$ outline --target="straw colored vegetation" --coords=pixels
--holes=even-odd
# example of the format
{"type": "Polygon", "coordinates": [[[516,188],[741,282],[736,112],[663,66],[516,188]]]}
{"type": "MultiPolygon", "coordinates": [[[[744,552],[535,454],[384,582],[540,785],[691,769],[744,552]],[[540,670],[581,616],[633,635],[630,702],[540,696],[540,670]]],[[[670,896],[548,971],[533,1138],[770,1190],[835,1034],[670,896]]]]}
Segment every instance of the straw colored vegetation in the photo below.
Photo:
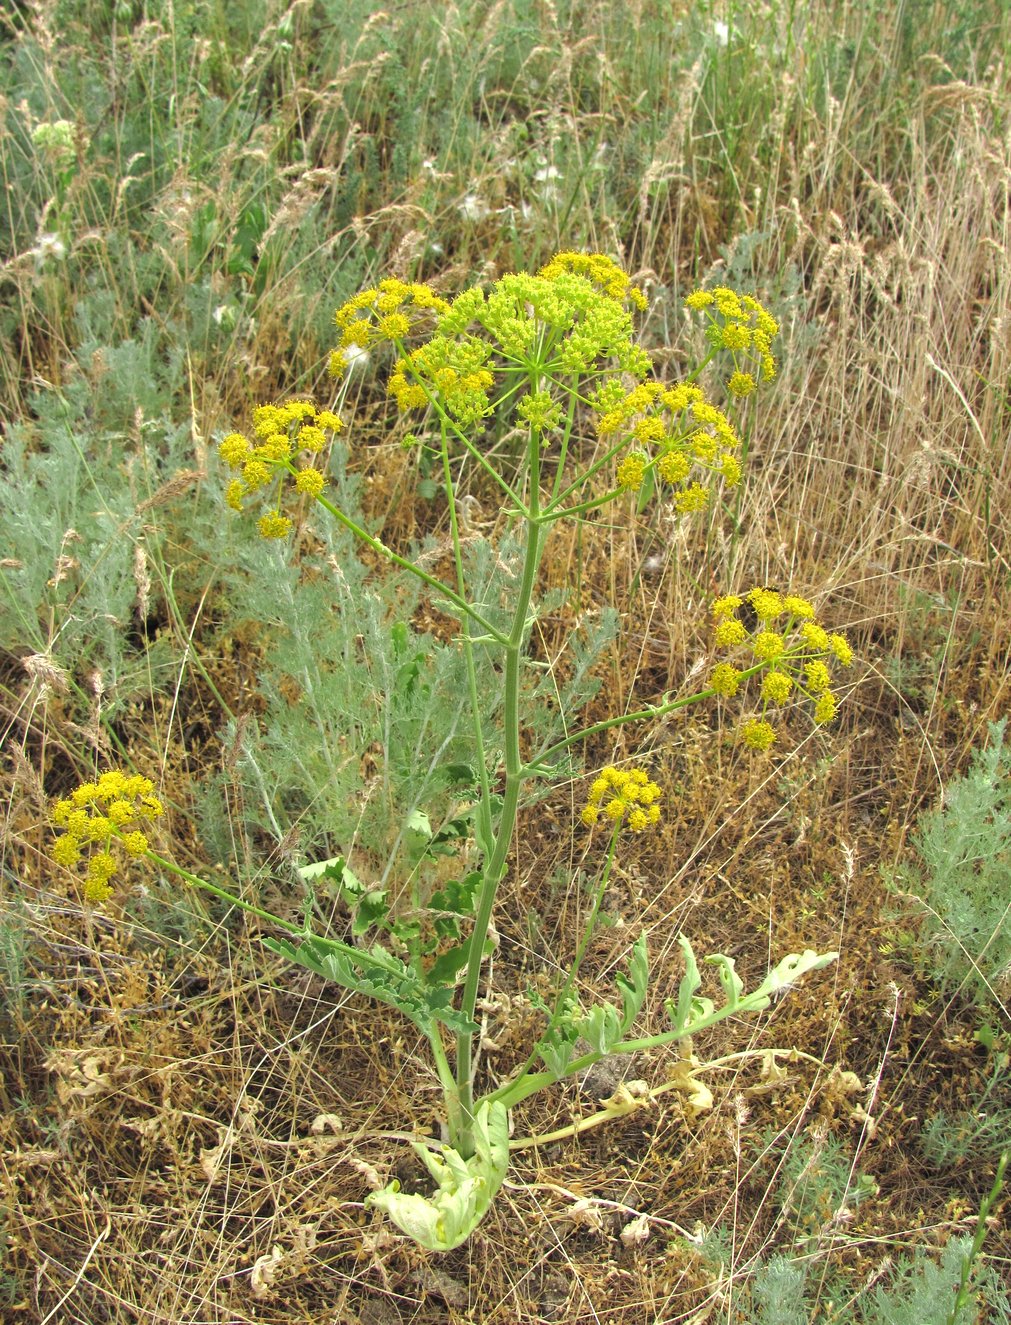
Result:
{"type": "MultiPolygon", "coordinates": [[[[462,0],[457,4],[27,0],[0,15],[0,419],[0,674],[4,789],[0,933],[0,1317],[28,1325],[467,1322],[994,1325],[1009,1320],[1007,1190],[992,1192],[1011,1130],[1008,764],[995,723],[1009,712],[1011,588],[1011,33],[1003,6],[960,0],[817,0],[809,6],[462,0]],[[587,772],[636,763],[663,789],[663,824],[617,856],[578,985],[602,997],[645,932],[652,970],[643,1023],[656,1034],[685,967],[679,937],[734,958],[750,989],[784,952],[840,952],[771,1007],[543,1092],[514,1109],[515,1132],[543,1142],[515,1153],[501,1194],[469,1242],[444,1255],[421,1250],[364,1203],[391,1178],[425,1187],[410,1136],[438,1134],[441,1094],[425,1038],[391,1009],[343,992],[266,950],[271,927],[140,862],[100,910],[53,855],[52,803],[114,765],[151,782],[144,836],[182,866],[298,923],[305,897],[297,866],[346,852],[362,878],[377,878],[399,833],[424,737],[456,731],[455,619],[386,562],[318,522],[307,497],[283,546],[227,507],[217,444],[265,401],[306,398],[331,408],[335,308],[385,276],[430,283],[444,296],[542,265],[561,249],[609,254],[647,295],[638,338],[671,382],[706,352],[687,292],[720,284],[755,293],[780,323],[776,383],[741,406],[744,481],[708,513],[675,520],[662,495],[632,494],[551,538],[539,573],[548,604],[530,638],[545,724],[567,703],[576,729],[699,688],[712,663],[712,599],[755,584],[781,588],[825,608],[856,654],[830,727],[788,720],[770,752],[749,750],[716,700],[655,723],[622,726],[586,740],[569,777],[523,807],[480,991],[482,1091],[528,1055],[588,908],[587,772]],[[622,1117],[580,1129],[608,1098],[622,1117]]],[[[453,569],[442,474],[384,386],[392,363],[379,352],[345,356],[342,448],[326,481],[378,540],[444,579],[453,569]]],[[[464,539],[486,577],[509,565],[499,493],[476,479],[466,494],[464,539]]],[[[487,446],[507,458],[516,438],[488,433],[487,446]]],[[[601,443],[586,421],[583,458],[601,443]]]]}

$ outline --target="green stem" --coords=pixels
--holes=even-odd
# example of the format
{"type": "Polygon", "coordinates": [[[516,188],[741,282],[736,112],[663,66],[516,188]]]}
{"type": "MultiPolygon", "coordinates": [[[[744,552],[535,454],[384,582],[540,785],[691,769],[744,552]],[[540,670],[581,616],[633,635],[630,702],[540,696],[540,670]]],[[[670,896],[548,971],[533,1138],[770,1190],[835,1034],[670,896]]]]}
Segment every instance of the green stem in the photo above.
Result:
{"type": "MultiPolygon", "coordinates": [[[[726,1005],[705,1016],[692,1021],[684,1028],[633,1040],[621,1041],[610,1048],[610,1054],[630,1054],[671,1044],[702,1032],[730,1016],[757,1009],[749,1008],[745,999],[732,1006],[726,1005]]],[[[526,1099],[560,1079],[552,1073],[544,1071],[513,1080],[483,1098],[482,1102],[501,1102],[510,1110],[526,1099]]],[[[585,1070],[605,1056],[597,1051],[590,1051],[569,1063],[563,1076],[569,1077],[585,1070]]]]}
{"type": "Polygon", "coordinates": [[[149,849],[144,853],[147,859],[189,883],[251,914],[275,924],[290,933],[302,936],[305,932],[304,926],[295,924],[273,913],[246,902],[239,897],[223,888],[193,874],[149,849]]]}
{"type": "MultiPolygon", "coordinates": [[[[480,793],[476,824],[476,838],[479,848],[490,855],[493,836],[490,785],[486,761],[477,675],[469,618],[465,617],[462,624],[464,653],[467,670],[469,694],[476,752],[480,793]]],[[[458,591],[463,598],[466,589],[454,486],[449,456],[447,429],[443,425],[441,440],[443,469],[453,546],[458,591]]]]}
{"type": "Polygon", "coordinates": [[[1000,1156],[993,1184],[990,1191],[980,1204],[973,1240],[969,1250],[962,1260],[959,1285],[954,1303],[946,1325],[957,1325],[958,1318],[962,1311],[970,1305],[971,1297],[971,1281],[974,1265],[980,1254],[988,1229],[987,1221],[991,1210],[998,1198],[1002,1187],[1011,1151],[1005,1150],[1000,1156]]]}
{"type": "Polygon", "coordinates": [[[567,737],[545,750],[538,753],[528,766],[527,773],[532,775],[539,770],[538,766],[542,765],[572,746],[591,736],[618,726],[651,718],[659,718],[686,706],[713,696],[716,692],[712,688],[665,703],[597,722],[567,737]]]}
{"type": "Polygon", "coordinates": [[[438,1024],[433,1024],[428,1033],[436,1069],[448,1104],[451,1099],[456,1095],[456,1086],[452,1069],[442,1041],[438,1024]]]}
{"type": "MultiPolygon", "coordinates": [[[[485,944],[498,886],[503,875],[517,817],[520,792],[524,774],[520,749],[520,675],[529,608],[544,540],[538,524],[539,492],[539,444],[535,435],[529,445],[530,512],[526,522],[528,532],[522,575],[509,638],[505,647],[504,706],[505,784],[502,809],[491,855],[484,863],[460,1009],[467,1021],[473,1022],[485,944]]],[[[473,1033],[466,1030],[457,1033],[456,1083],[460,1109],[459,1119],[449,1118],[450,1143],[465,1159],[473,1153],[473,1033]]]]}
{"type": "Polygon", "coordinates": [[[507,643],[506,638],[497,630],[458,593],[436,577],[430,575],[412,562],[393,551],[359,525],[321,494],[316,499],[335,519],[364,543],[444,596],[465,616],[472,620],[496,642],[503,645],[507,643]]]}

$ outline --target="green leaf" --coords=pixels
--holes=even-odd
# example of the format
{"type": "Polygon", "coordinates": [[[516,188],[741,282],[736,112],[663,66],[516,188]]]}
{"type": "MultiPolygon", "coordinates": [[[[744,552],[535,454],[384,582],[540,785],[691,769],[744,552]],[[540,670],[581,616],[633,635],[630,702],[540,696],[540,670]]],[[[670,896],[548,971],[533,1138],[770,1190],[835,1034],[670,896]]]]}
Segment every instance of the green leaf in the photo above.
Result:
{"type": "Polygon", "coordinates": [[[635,942],[630,959],[629,973],[631,980],[620,973],[616,979],[622,1000],[621,1014],[611,1005],[596,1005],[583,1017],[572,1020],[573,1029],[587,1041],[595,1051],[603,1055],[609,1053],[630,1028],[640,1010],[646,994],[648,978],[648,959],[644,934],[635,942]]]}
{"type": "Polygon", "coordinates": [[[798,979],[808,972],[823,968],[838,959],[838,952],[819,954],[807,948],[802,954],[788,954],[771,970],[758,988],[743,1000],[743,1004],[753,1009],[768,1007],[774,997],[779,996],[790,990],[798,979]]]}
{"type": "Polygon", "coordinates": [[[433,831],[428,815],[418,809],[414,809],[407,815],[403,830],[404,841],[408,852],[413,859],[418,859],[425,855],[433,837],[433,831]]]}
{"type": "Polygon", "coordinates": [[[548,1071],[555,1080],[559,1080],[566,1076],[568,1067],[574,1055],[575,1049],[574,1039],[566,1039],[555,1030],[549,1038],[541,1041],[536,1048],[548,1071]]]}
{"type": "Polygon", "coordinates": [[[457,974],[467,963],[470,950],[470,942],[451,948],[438,956],[425,975],[426,983],[452,985],[455,981],[457,974]]]}
{"type": "Polygon", "coordinates": [[[736,972],[733,959],[719,953],[706,957],[706,962],[717,967],[726,1000],[718,1013],[713,1000],[696,995],[701,982],[697,964],[688,938],[681,936],[679,941],[685,954],[686,970],[681,982],[676,1006],[671,999],[665,1003],[675,1032],[689,1036],[697,1026],[717,1020],[736,1011],[758,1011],[767,1008],[776,996],[789,990],[799,978],[810,971],[822,968],[838,958],[838,953],[817,954],[812,950],[806,950],[801,954],[788,954],[767,975],[760,985],[749,994],[743,994],[744,984],[736,972]]]}
{"type": "Polygon", "coordinates": [[[594,1051],[605,1056],[622,1037],[621,1021],[616,1009],[610,1005],[596,1005],[583,1017],[573,1022],[573,1027],[582,1038],[586,1040],[594,1051]]]}
{"type": "Polygon", "coordinates": [[[743,982],[736,972],[734,960],[722,954],[709,955],[704,959],[707,963],[718,967],[718,972],[725,996],[725,1005],[731,1009],[736,1007],[744,987],[743,982]]]}
{"type": "Polygon", "coordinates": [[[623,1008],[621,1022],[622,1034],[626,1033],[631,1027],[640,1011],[646,995],[648,982],[648,956],[645,932],[639,936],[633,947],[629,963],[629,979],[619,973],[617,983],[622,996],[623,1008]]]}
{"type": "Polygon", "coordinates": [[[690,942],[687,936],[681,935],[678,940],[684,954],[686,969],[679,986],[676,1006],[671,999],[666,1001],[667,1010],[676,1031],[684,1031],[690,1021],[699,1020],[713,1011],[714,1005],[710,999],[694,997],[701,984],[701,978],[695,956],[690,942]]]}
{"type": "Polygon", "coordinates": [[[482,879],[480,871],[471,871],[461,880],[448,881],[443,888],[433,893],[430,902],[430,910],[448,912],[462,917],[475,915],[475,896],[482,879]]]}
{"type": "Polygon", "coordinates": [[[367,1197],[365,1205],[380,1208],[404,1232],[422,1246],[433,1251],[448,1251],[458,1246],[468,1238],[483,1218],[502,1184],[507,1170],[509,1155],[507,1110],[500,1102],[484,1102],[478,1106],[474,1120],[475,1155],[465,1160],[451,1147],[446,1146],[436,1155],[421,1143],[411,1143],[439,1188],[432,1197],[403,1193],[396,1181],[367,1197]]]}
{"type": "Polygon", "coordinates": [[[425,985],[410,967],[378,944],[366,950],[315,935],[306,935],[296,945],[288,940],[262,939],[268,949],[332,982],[397,1008],[428,1035],[437,1021],[455,1031],[473,1033],[479,1028],[451,1005],[455,987],[425,985]]]}
{"type": "Polygon", "coordinates": [[[315,862],[301,867],[296,871],[304,881],[310,882],[323,878],[331,879],[339,884],[347,869],[345,860],[342,855],[322,862],[315,862]]]}
{"type": "Polygon", "coordinates": [[[340,856],[326,861],[301,867],[297,872],[304,881],[311,884],[323,879],[334,882],[340,897],[348,906],[352,916],[352,933],[356,938],[373,928],[388,929],[389,904],[387,890],[371,888],[358,879],[348,866],[344,857],[340,856]]]}

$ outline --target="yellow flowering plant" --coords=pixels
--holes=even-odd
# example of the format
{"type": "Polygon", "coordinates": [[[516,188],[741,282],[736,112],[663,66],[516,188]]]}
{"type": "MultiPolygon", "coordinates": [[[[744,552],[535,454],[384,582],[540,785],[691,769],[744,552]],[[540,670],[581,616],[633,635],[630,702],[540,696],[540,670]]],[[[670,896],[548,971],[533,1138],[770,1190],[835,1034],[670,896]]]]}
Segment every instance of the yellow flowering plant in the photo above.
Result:
{"type": "Polygon", "coordinates": [[[816,723],[829,722],[838,708],[832,673],[853,656],[843,636],[825,631],[807,600],[765,588],[719,598],[713,606],[715,663],[705,688],[572,731],[562,740],[525,753],[522,679],[546,539],[554,524],[622,501],[649,481],[682,517],[709,507],[715,494],[742,481],[741,445],[731,419],[698,385],[701,368],[725,356],[730,398],[747,396],[775,375],[775,321],[756,299],[723,288],[689,295],[687,307],[706,316],[710,353],[691,376],[679,382],[662,382],[634,335],[633,317],[647,301],[625,272],[604,255],[565,252],[534,274],[513,273],[447,301],[426,285],[389,279],[353,297],[335,314],[339,338],[329,366],[339,379],[353,360],[381,351],[393,357],[387,388],[402,413],[419,415],[440,461],[452,548],[452,573],[445,578],[387,546],[331,498],[326,452],[348,429],[337,410],[303,399],[260,405],[247,432],[231,432],[218,446],[230,474],[224,500],[238,513],[253,506],[263,538],[284,539],[313,502],[382,559],[416,576],[441,610],[456,615],[467,677],[473,760],[465,806],[442,823],[415,809],[401,834],[409,907],[400,906],[392,888],[364,883],[344,856],[301,869],[311,899],[300,925],[257,908],[234,892],[193,875],[151,849],[144,828],[162,812],[148,780],[112,771],[57,803],[52,818],[61,832],[54,853],[61,864],[85,871],[84,892],[90,903],[108,899],[119,860],[140,857],[270,922],[284,937],[265,937],[266,947],[329,981],[397,1007],[426,1036],[445,1099],[446,1143],[415,1144],[438,1188],[432,1197],[400,1191],[396,1183],[368,1198],[422,1245],[440,1251],[460,1244],[481,1220],[506,1174],[510,1111],[538,1090],[583,1071],[602,1057],[680,1042],[727,1017],[764,1008],[800,976],[828,964],[837,954],[787,954],[749,995],[727,956],[705,958],[717,971],[723,1001],[700,995],[702,979],[691,945],[682,937],[685,971],[665,1030],[637,1038],[633,1029],[646,997],[648,969],[645,932],[634,941],[614,1000],[583,1006],[576,985],[620,845],[655,830],[662,821],[664,792],[643,768],[606,766],[589,782],[581,824],[607,841],[573,959],[550,999],[533,998],[544,1021],[525,1061],[482,1097],[478,1090],[478,995],[498,893],[532,785],[573,775],[568,757],[589,736],[716,697],[726,701],[753,686],[761,706],[740,729],[745,745],[761,752],[776,738],[768,714],[798,700],[812,703],[816,723]],[[498,601],[478,600],[468,581],[462,527],[465,474],[492,484],[521,557],[518,571],[498,601]],[[349,929],[343,936],[316,933],[309,924],[312,889],[328,887],[348,905],[349,929]],[[491,657],[501,689],[494,732],[486,729],[477,663],[491,657]],[[508,463],[483,441],[489,422],[521,432],[522,448],[508,463]],[[449,883],[433,862],[465,853],[472,865],[449,883]],[[577,445],[590,429],[595,447],[577,445]]]}

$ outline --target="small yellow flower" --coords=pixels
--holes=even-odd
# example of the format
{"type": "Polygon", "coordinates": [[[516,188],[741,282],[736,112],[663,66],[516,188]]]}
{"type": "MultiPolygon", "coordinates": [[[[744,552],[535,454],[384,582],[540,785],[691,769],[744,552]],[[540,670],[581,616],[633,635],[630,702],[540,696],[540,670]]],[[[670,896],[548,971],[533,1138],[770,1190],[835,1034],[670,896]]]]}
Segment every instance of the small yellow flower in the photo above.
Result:
{"type": "Polygon", "coordinates": [[[68,868],[82,862],[84,846],[89,846],[84,884],[85,900],[98,905],[111,895],[110,881],[118,866],[115,850],[120,845],[128,857],[143,856],[148,850],[148,838],[134,825],[163,814],[161,802],[154,794],[151,780],[140,775],[127,775],[116,768],[102,774],[97,781],[83,783],[71,795],[56,802],[51,813],[52,823],[67,830],[54,841],[52,856],[57,863],[68,868]]]}
{"type": "Polygon", "coordinates": [[[692,384],[686,384],[682,383],[662,391],[660,399],[664,406],[673,414],[680,414],[689,407],[704,400],[704,394],[702,389],[692,384]]]}
{"type": "Polygon", "coordinates": [[[713,291],[713,296],[718,310],[724,318],[742,318],[744,314],[740,298],[736,292],[728,287],[716,287],[713,291]]]}
{"type": "Polygon", "coordinates": [[[262,537],[268,539],[281,539],[287,537],[293,527],[292,522],[288,517],[282,515],[278,512],[271,512],[260,517],[258,521],[258,529],[262,537]]]}
{"type": "Polygon", "coordinates": [[[393,341],[403,339],[410,333],[410,322],[408,317],[402,313],[391,312],[381,318],[377,325],[377,330],[382,338],[393,341]]]}
{"type": "Polygon", "coordinates": [[[742,481],[742,467],[737,457],[726,451],[719,457],[719,470],[728,486],[735,487],[742,481]]]}
{"type": "Polygon", "coordinates": [[[838,702],[834,694],[827,689],[820,696],[815,707],[815,721],[819,724],[824,724],[833,720],[838,710],[838,702]]]}
{"type": "Polygon", "coordinates": [[[614,825],[623,824],[636,834],[660,823],[660,809],[657,803],[663,795],[661,790],[644,769],[638,768],[623,770],[609,765],[591,782],[587,803],[581,814],[582,822],[590,828],[597,823],[601,813],[614,825]]]}
{"type": "MultiPolygon", "coordinates": [[[[751,333],[746,326],[738,322],[728,322],[723,328],[721,340],[723,348],[733,351],[737,351],[747,349],[751,342],[751,333]]],[[[755,388],[754,379],[750,379],[750,386],[743,391],[735,392],[730,385],[731,393],[745,395],[755,388]]],[[[732,384],[734,377],[745,377],[750,378],[750,374],[735,373],[731,379],[732,384]]]]}
{"type": "Polygon", "coordinates": [[[115,857],[108,851],[103,850],[92,855],[88,867],[88,880],[100,880],[106,883],[115,872],[117,867],[115,857]]]}
{"type": "Polygon", "coordinates": [[[329,410],[321,410],[317,416],[317,426],[327,429],[335,433],[339,433],[343,430],[344,426],[343,422],[338,415],[329,410]]]}
{"type": "Polygon", "coordinates": [[[747,638],[747,633],[743,623],[735,617],[727,617],[718,622],[714,634],[714,646],[722,649],[731,648],[744,643],[747,638]]]}
{"type": "Polygon", "coordinates": [[[755,636],[752,642],[752,648],[755,658],[760,661],[773,661],[781,656],[785,648],[785,642],[780,634],[770,631],[762,631],[755,636]]]}
{"type": "Polygon", "coordinates": [[[830,647],[828,632],[816,622],[812,620],[806,620],[801,624],[800,633],[802,637],[810,647],[818,651],[827,651],[830,647]]]}
{"type": "Polygon", "coordinates": [[[670,450],[660,456],[656,465],[657,472],[664,481],[672,485],[680,484],[687,478],[691,468],[691,463],[685,454],[678,450],[670,450]]]}
{"type": "Polygon", "coordinates": [[[680,514],[688,514],[706,509],[709,503],[709,491],[699,483],[694,483],[674,495],[674,504],[680,514]]]}
{"type": "Polygon", "coordinates": [[[800,620],[808,620],[814,618],[814,606],[807,600],[795,595],[788,595],[783,597],[783,606],[784,610],[800,620]]]}
{"type": "Polygon", "coordinates": [[[243,478],[247,492],[251,492],[268,484],[272,476],[270,467],[261,460],[257,459],[251,459],[243,466],[243,478]]]}
{"type": "Polygon", "coordinates": [[[66,827],[68,832],[84,841],[90,838],[91,815],[87,810],[81,808],[73,810],[66,820],[66,827]]]}
{"type": "Polygon", "coordinates": [[[740,398],[744,398],[752,394],[757,388],[756,380],[752,374],[741,371],[735,371],[728,380],[727,389],[731,395],[740,398]]]}
{"type": "Polygon", "coordinates": [[[287,427],[289,416],[283,408],[275,404],[263,404],[253,409],[253,432],[262,440],[274,433],[287,427]]]}
{"type": "Polygon", "coordinates": [[[731,698],[736,694],[739,688],[741,676],[740,670],[728,663],[719,663],[713,670],[710,684],[715,693],[726,698],[731,698]]]}
{"type": "Polygon", "coordinates": [[[89,875],[85,880],[83,892],[86,902],[95,906],[103,906],[112,895],[113,890],[108,880],[100,877],[93,877],[89,875]]]}
{"type": "MultiPolygon", "coordinates": [[[[254,457],[268,463],[283,463],[292,457],[292,444],[287,431],[271,433],[254,451],[254,457]]],[[[248,467],[248,463],[244,468],[244,475],[248,467]]]]}
{"type": "Polygon", "coordinates": [[[307,468],[300,471],[296,479],[296,487],[298,491],[305,493],[315,498],[321,494],[325,485],[325,479],[323,474],[314,468],[307,468]]]}
{"type": "Polygon", "coordinates": [[[87,839],[96,842],[107,842],[116,830],[116,826],[108,816],[101,814],[93,813],[89,820],[87,828],[87,839]]]}
{"type": "Polygon", "coordinates": [[[79,861],[81,854],[80,844],[77,838],[68,832],[57,839],[52,850],[53,859],[59,864],[69,867],[75,864],[79,861]]]}
{"type": "Polygon", "coordinates": [[[833,634],[829,636],[828,647],[843,666],[851,666],[853,659],[853,650],[843,635],[839,634],[833,634]]]}
{"type": "Polygon", "coordinates": [[[147,852],[149,845],[146,835],[138,829],[124,834],[121,839],[125,850],[129,856],[137,858],[142,856],[147,852]]]}
{"type": "Polygon", "coordinates": [[[242,434],[234,432],[224,438],[218,448],[221,458],[232,468],[241,468],[250,455],[252,448],[250,441],[242,434]]]}
{"type": "Polygon", "coordinates": [[[99,777],[97,784],[96,798],[101,800],[110,801],[123,795],[126,781],[125,777],[120,770],[109,770],[99,777]]]}
{"type": "Polygon", "coordinates": [[[805,664],[805,675],[808,688],[813,695],[820,695],[829,690],[831,683],[831,677],[827,666],[824,661],[817,659],[805,664]]]}
{"type": "Polygon", "coordinates": [[[793,688],[793,679],[785,673],[775,670],[769,670],[763,678],[761,689],[762,698],[767,702],[777,704],[785,703],[793,688]]]}
{"type": "Polygon", "coordinates": [[[713,602],[712,609],[713,615],[718,620],[731,615],[743,605],[743,599],[736,595],[724,595],[713,602]]]}
{"type": "Polygon", "coordinates": [[[641,452],[633,451],[624,457],[617,467],[616,478],[619,486],[631,491],[638,490],[641,486],[646,472],[647,457],[641,452]]]}
{"type": "Polygon", "coordinates": [[[589,798],[589,803],[593,805],[598,805],[607,791],[610,785],[608,781],[605,777],[601,776],[594,780],[590,787],[589,798]]]}
{"type": "Polygon", "coordinates": [[[782,596],[777,591],[767,588],[754,588],[746,595],[759,622],[765,623],[771,621],[783,611],[784,602],[782,596]]]}
{"type": "Polygon", "coordinates": [[[650,416],[639,419],[634,426],[633,431],[636,440],[642,443],[655,442],[661,440],[664,435],[664,428],[662,420],[655,416],[650,416]]]}
{"type": "Polygon", "coordinates": [[[314,452],[320,452],[326,444],[326,437],[323,428],[310,424],[302,426],[297,437],[298,447],[314,452]]]}
{"type": "Polygon", "coordinates": [[[71,799],[74,805],[78,807],[85,807],[97,797],[99,793],[99,787],[94,783],[87,782],[82,784],[72,792],[71,799]]]}
{"type": "Polygon", "coordinates": [[[761,751],[767,751],[776,740],[776,732],[769,723],[762,720],[752,719],[745,723],[741,732],[742,737],[746,745],[750,748],[761,751]]]}

